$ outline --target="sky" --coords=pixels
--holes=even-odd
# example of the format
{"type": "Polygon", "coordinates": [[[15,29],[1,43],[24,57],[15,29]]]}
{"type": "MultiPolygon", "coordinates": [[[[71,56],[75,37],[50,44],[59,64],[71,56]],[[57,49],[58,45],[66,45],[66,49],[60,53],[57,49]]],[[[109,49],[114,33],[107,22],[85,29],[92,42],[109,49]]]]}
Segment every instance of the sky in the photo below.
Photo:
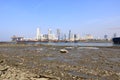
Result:
{"type": "Polygon", "coordinates": [[[15,35],[18,36],[23,36],[29,38],[35,38],[36,34],[36,29],[39,27],[41,31],[41,33],[46,34],[48,33],[48,28],[52,29],[53,33],[56,33],[56,29],[60,29],[62,34],[63,33],[68,34],[69,30],[71,30],[73,34],[78,34],[81,36],[85,36],[86,34],[90,34],[94,36],[94,37],[98,37],[103,38],[105,34],[109,36],[107,37],[112,37],[114,33],[117,33],[117,36],[120,36],[120,0],[0,0],[0,41],[7,41],[11,40],[11,36],[15,35]]]}

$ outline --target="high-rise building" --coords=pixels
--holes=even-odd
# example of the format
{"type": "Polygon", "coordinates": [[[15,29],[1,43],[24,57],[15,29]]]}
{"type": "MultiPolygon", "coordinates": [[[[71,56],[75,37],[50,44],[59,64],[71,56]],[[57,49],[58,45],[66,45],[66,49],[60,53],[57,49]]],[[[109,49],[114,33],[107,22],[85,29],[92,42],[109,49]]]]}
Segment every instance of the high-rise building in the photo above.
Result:
{"type": "Polygon", "coordinates": [[[48,35],[52,34],[52,30],[50,29],[48,29],[48,35]]]}
{"type": "Polygon", "coordinates": [[[78,34],[76,34],[76,40],[80,40],[80,35],[78,34]]]}
{"type": "Polygon", "coordinates": [[[71,39],[71,30],[69,30],[69,37],[68,35],[70,41],[71,39]]]}
{"type": "Polygon", "coordinates": [[[48,29],[48,40],[51,40],[52,38],[52,30],[50,29],[48,29]]]}
{"type": "Polygon", "coordinates": [[[107,40],[108,40],[108,35],[104,35],[104,39],[107,40]]]}
{"type": "Polygon", "coordinates": [[[70,41],[74,41],[74,36],[71,32],[71,30],[69,30],[68,40],[70,41]]]}
{"type": "Polygon", "coordinates": [[[90,34],[86,34],[85,39],[89,40],[93,39],[93,36],[90,34]]]}
{"type": "Polygon", "coordinates": [[[64,34],[64,35],[64,39],[66,42],[67,38],[66,34],[64,34]]]}
{"type": "Polygon", "coordinates": [[[57,39],[60,40],[60,36],[61,32],[60,34],[60,29],[57,29],[57,39]]]}
{"type": "Polygon", "coordinates": [[[117,35],[115,32],[113,35],[114,38],[118,36],[117,35]]]}
{"type": "Polygon", "coordinates": [[[41,35],[40,30],[38,27],[37,30],[36,39],[39,40],[41,39],[41,35]]]}
{"type": "Polygon", "coordinates": [[[78,40],[77,39],[77,35],[75,33],[74,35],[74,41],[78,40]]]}

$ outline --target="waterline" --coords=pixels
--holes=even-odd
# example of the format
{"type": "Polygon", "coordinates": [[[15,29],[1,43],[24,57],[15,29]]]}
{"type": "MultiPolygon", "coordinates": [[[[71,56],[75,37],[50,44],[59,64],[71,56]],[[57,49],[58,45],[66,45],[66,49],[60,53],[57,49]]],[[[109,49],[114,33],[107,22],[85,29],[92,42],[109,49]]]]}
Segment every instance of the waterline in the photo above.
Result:
{"type": "Polygon", "coordinates": [[[114,46],[114,44],[112,43],[89,43],[91,42],[87,43],[81,42],[76,43],[72,42],[65,43],[63,42],[54,43],[52,42],[46,43],[38,42],[40,43],[35,43],[38,44],[50,45],[61,46],[98,46],[98,47],[102,46],[107,47],[114,46]]]}

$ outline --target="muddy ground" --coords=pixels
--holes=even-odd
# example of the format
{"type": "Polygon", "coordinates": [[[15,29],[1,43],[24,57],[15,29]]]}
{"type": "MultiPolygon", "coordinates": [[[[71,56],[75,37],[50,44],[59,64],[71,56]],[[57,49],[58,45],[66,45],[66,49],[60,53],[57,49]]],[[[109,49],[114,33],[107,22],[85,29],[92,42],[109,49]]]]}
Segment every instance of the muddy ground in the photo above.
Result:
{"type": "Polygon", "coordinates": [[[5,44],[7,45],[4,44],[0,45],[0,80],[120,80],[120,48],[118,47],[78,47],[80,46],[72,47],[59,46],[41,45],[27,45],[21,44],[17,45],[5,44]],[[62,53],[61,54],[60,49],[64,49],[68,50],[68,53],[62,53]]]}

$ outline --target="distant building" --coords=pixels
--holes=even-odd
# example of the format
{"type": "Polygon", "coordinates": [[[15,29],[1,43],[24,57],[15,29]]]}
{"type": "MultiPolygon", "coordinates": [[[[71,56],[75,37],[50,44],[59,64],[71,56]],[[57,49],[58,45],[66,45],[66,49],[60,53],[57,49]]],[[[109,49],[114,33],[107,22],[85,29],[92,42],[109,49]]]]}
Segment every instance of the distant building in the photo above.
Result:
{"type": "Polygon", "coordinates": [[[74,36],[74,40],[80,40],[80,38],[79,34],[75,34],[74,36]]]}
{"type": "Polygon", "coordinates": [[[48,29],[48,40],[51,40],[52,38],[52,30],[50,29],[48,29]]]}
{"type": "Polygon", "coordinates": [[[74,36],[71,31],[70,29],[69,31],[68,40],[70,41],[74,41],[74,36]]]}
{"type": "Polygon", "coordinates": [[[71,39],[71,30],[69,30],[69,34],[68,35],[70,41],[71,39]]]}
{"type": "Polygon", "coordinates": [[[86,40],[90,40],[94,38],[93,37],[91,34],[87,34],[85,37],[86,40]]]}
{"type": "Polygon", "coordinates": [[[67,38],[66,34],[64,34],[64,35],[64,39],[66,42],[67,38]]]}
{"type": "Polygon", "coordinates": [[[40,30],[41,29],[37,28],[37,32],[36,37],[37,40],[41,40],[41,35],[40,30]]]}
{"type": "Polygon", "coordinates": [[[56,36],[54,35],[56,34],[53,34],[51,29],[48,29],[48,36],[47,40],[51,40],[49,41],[53,40],[57,40],[56,36]]]}
{"type": "Polygon", "coordinates": [[[59,42],[60,38],[60,33],[61,35],[60,30],[61,29],[57,29],[57,38],[59,42]]]}
{"type": "Polygon", "coordinates": [[[24,39],[24,37],[18,37],[14,35],[12,38],[12,41],[23,41],[24,39]]]}
{"type": "Polygon", "coordinates": [[[77,41],[77,36],[78,35],[74,34],[74,41],[77,41]]]}
{"type": "Polygon", "coordinates": [[[43,40],[48,40],[48,34],[44,34],[43,36],[43,40]]]}
{"type": "Polygon", "coordinates": [[[117,37],[117,34],[115,32],[113,35],[113,38],[117,37]]]}
{"type": "Polygon", "coordinates": [[[108,35],[104,35],[104,39],[107,40],[108,40],[108,35]]]}

